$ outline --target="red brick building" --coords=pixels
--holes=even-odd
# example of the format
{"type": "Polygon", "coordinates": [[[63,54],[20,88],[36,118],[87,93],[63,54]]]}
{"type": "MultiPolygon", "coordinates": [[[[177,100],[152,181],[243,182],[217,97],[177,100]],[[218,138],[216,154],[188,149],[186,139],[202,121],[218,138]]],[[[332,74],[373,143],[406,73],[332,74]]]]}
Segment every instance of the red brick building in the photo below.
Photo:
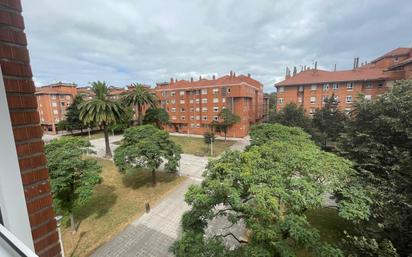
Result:
{"type": "Polygon", "coordinates": [[[288,69],[284,80],[276,84],[277,92],[277,109],[280,110],[288,103],[293,102],[303,106],[308,114],[313,114],[317,108],[321,108],[324,103],[324,98],[334,94],[339,102],[339,109],[349,111],[352,109],[352,103],[355,101],[359,94],[363,94],[367,99],[374,99],[390,88],[395,80],[404,79],[412,79],[412,48],[397,48],[374,60],[370,63],[366,63],[359,65],[359,58],[355,58],[353,69],[340,71],[327,71],[314,68],[303,69],[301,72],[296,72],[296,67],[293,73],[288,69]]]}
{"type": "MultiPolygon", "coordinates": [[[[54,257],[61,256],[58,234],[56,228],[55,214],[52,206],[51,189],[48,180],[48,171],[46,167],[46,158],[44,154],[44,145],[42,139],[42,132],[35,94],[35,87],[33,82],[26,36],[24,32],[24,22],[21,14],[22,9],[20,0],[0,0],[0,62],[2,73],[0,84],[0,113],[1,121],[0,126],[2,133],[0,149],[0,224],[22,241],[25,245],[33,250],[41,257],[54,257]]],[[[0,243],[0,248],[5,246],[0,243]]]]}
{"type": "Polygon", "coordinates": [[[45,132],[49,132],[56,133],[57,129],[55,128],[60,121],[65,119],[66,110],[68,106],[72,103],[74,98],[77,94],[77,85],[73,84],[61,83],[57,83],[41,87],[37,87],[35,95],[36,95],[38,106],[38,111],[40,115],[40,122],[42,127],[45,132]]]}
{"type": "Polygon", "coordinates": [[[167,83],[159,83],[154,90],[160,102],[160,106],[166,110],[170,117],[170,124],[165,128],[171,132],[176,132],[194,134],[202,134],[210,129],[210,123],[219,120],[218,116],[221,110],[225,108],[229,109],[235,114],[241,117],[241,121],[230,128],[228,132],[228,136],[233,137],[243,137],[247,135],[249,131],[250,125],[260,121],[264,118],[265,112],[263,93],[263,85],[249,75],[236,75],[233,71],[229,74],[219,78],[214,76],[210,79],[201,78],[197,81],[177,80],[172,79],[167,83]]]}

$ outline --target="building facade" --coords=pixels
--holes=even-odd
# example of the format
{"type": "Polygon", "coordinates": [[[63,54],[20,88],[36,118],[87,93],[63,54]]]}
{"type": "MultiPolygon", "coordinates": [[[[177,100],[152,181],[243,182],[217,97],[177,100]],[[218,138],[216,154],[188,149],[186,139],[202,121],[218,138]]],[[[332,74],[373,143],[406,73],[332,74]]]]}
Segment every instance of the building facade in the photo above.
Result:
{"type": "Polygon", "coordinates": [[[325,98],[334,95],[336,100],[339,102],[338,108],[347,112],[351,112],[353,102],[362,94],[367,99],[371,100],[381,95],[390,88],[395,80],[404,79],[412,79],[412,48],[397,48],[374,60],[370,63],[366,63],[359,65],[359,58],[355,58],[354,65],[352,70],[335,71],[328,71],[317,69],[316,64],[314,68],[305,68],[300,72],[296,72],[296,67],[292,73],[288,68],[284,80],[276,84],[277,92],[277,110],[281,110],[287,103],[295,103],[302,106],[309,115],[313,115],[318,108],[322,108],[325,98]]]}
{"type": "Polygon", "coordinates": [[[32,251],[41,257],[56,257],[61,256],[61,250],[59,242],[55,213],[53,207],[47,167],[39,115],[37,111],[37,104],[26,37],[24,30],[24,22],[21,14],[22,9],[20,0],[0,0],[0,64],[1,68],[0,85],[0,129],[2,133],[0,151],[0,256],[33,256],[32,251]]]}
{"type": "Polygon", "coordinates": [[[66,110],[70,105],[77,94],[77,85],[74,84],[60,83],[53,84],[36,88],[36,96],[38,104],[38,111],[40,115],[40,121],[43,131],[47,132],[56,133],[57,131],[57,124],[61,121],[65,119],[66,110]]]}
{"type": "Polygon", "coordinates": [[[210,124],[214,121],[219,122],[219,114],[223,108],[227,108],[240,117],[241,121],[230,128],[228,132],[228,137],[243,137],[247,135],[251,124],[261,121],[266,115],[263,96],[263,85],[249,75],[236,75],[233,71],[229,74],[219,78],[205,79],[200,77],[197,81],[191,80],[176,80],[172,79],[167,83],[159,83],[154,90],[162,108],[168,112],[170,119],[170,124],[164,127],[170,132],[175,132],[193,134],[202,134],[211,129],[210,124]]]}

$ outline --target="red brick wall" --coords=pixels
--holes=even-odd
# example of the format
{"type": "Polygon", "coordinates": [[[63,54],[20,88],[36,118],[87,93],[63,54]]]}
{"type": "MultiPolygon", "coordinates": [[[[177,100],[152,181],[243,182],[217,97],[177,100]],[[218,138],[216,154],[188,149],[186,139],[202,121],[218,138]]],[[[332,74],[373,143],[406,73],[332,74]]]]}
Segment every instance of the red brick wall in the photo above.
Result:
{"type": "Polygon", "coordinates": [[[42,131],[39,124],[39,118],[36,99],[34,95],[35,89],[30,65],[23,19],[21,14],[22,10],[20,0],[0,0],[0,64],[2,69],[10,114],[22,178],[34,244],[36,253],[41,257],[47,257],[60,256],[60,247],[57,234],[49,182],[42,138],[42,131]]]}

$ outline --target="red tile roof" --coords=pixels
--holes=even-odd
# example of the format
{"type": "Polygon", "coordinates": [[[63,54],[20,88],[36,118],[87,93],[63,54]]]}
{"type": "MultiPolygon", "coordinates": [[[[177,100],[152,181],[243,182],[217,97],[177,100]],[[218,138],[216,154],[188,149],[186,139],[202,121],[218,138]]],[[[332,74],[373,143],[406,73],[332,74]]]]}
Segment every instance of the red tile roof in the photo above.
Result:
{"type": "Polygon", "coordinates": [[[379,57],[376,59],[372,61],[372,63],[376,62],[384,58],[400,56],[403,56],[408,55],[408,56],[412,54],[412,48],[408,48],[402,47],[404,48],[397,48],[393,50],[392,50],[384,55],[379,57]]]}
{"type": "Polygon", "coordinates": [[[412,63],[412,57],[408,58],[396,64],[395,64],[388,68],[388,70],[391,70],[395,68],[401,67],[408,64],[412,63]]]}
{"type": "Polygon", "coordinates": [[[294,76],[292,76],[276,84],[276,86],[282,86],[310,84],[329,83],[338,82],[355,81],[378,80],[384,79],[388,76],[385,75],[381,69],[371,69],[359,68],[354,70],[334,71],[316,70],[312,69],[300,72],[294,76]]]}

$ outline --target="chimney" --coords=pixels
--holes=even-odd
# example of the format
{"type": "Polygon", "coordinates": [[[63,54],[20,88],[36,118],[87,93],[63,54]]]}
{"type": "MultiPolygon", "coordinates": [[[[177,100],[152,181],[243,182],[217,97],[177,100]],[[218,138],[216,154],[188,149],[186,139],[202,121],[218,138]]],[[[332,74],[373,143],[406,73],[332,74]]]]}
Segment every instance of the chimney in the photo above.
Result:
{"type": "Polygon", "coordinates": [[[174,79],[172,77],[170,80],[171,85],[173,82],[174,84],[174,79]]]}
{"type": "Polygon", "coordinates": [[[236,77],[236,73],[234,71],[233,73],[233,77],[236,77]]]}
{"type": "Polygon", "coordinates": [[[216,79],[214,74],[212,77],[213,81],[214,80],[216,79]]]}
{"type": "Polygon", "coordinates": [[[295,65],[293,71],[293,75],[294,77],[297,73],[297,69],[295,65]]]}
{"type": "Polygon", "coordinates": [[[247,75],[248,78],[251,78],[251,74],[249,72],[247,75]]]}
{"type": "Polygon", "coordinates": [[[199,76],[199,81],[203,80],[202,79],[202,76],[199,76]]]}
{"type": "Polygon", "coordinates": [[[357,57],[356,68],[360,67],[359,66],[359,59],[361,58],[357,57]]]}
{"type": "Polygon", "coordinates": [[[230,72],[230,77],[234,76],[233,75],[233,72],[231,70],[230,72]]]}
{"type": "Polygon", "coordinates": [[[193,82],[193,77],[191,77],[190,80],[190,82],[193,82]]]}
{"type": "Polygon", "coordinates": [[[353,65],[353,69],[357,68],[356,67],[356,56],[354,59],[353,65]]]}
{"type": "Polygon", "coordinates": [[[337,69],[337,65],[335,64],[334,64],[334,69],[335,73],[337,69]]]}
{"type": "Polygon", "coordinates": [[[286,67],[285,78],[286,79],[290,78],[290,71],[288,67],[286,67]]]}
{"type": "Polygon", "coordinates": [[[317,70],[317,61],[315,61],[315,65],[314,69],[317,70]]]}

